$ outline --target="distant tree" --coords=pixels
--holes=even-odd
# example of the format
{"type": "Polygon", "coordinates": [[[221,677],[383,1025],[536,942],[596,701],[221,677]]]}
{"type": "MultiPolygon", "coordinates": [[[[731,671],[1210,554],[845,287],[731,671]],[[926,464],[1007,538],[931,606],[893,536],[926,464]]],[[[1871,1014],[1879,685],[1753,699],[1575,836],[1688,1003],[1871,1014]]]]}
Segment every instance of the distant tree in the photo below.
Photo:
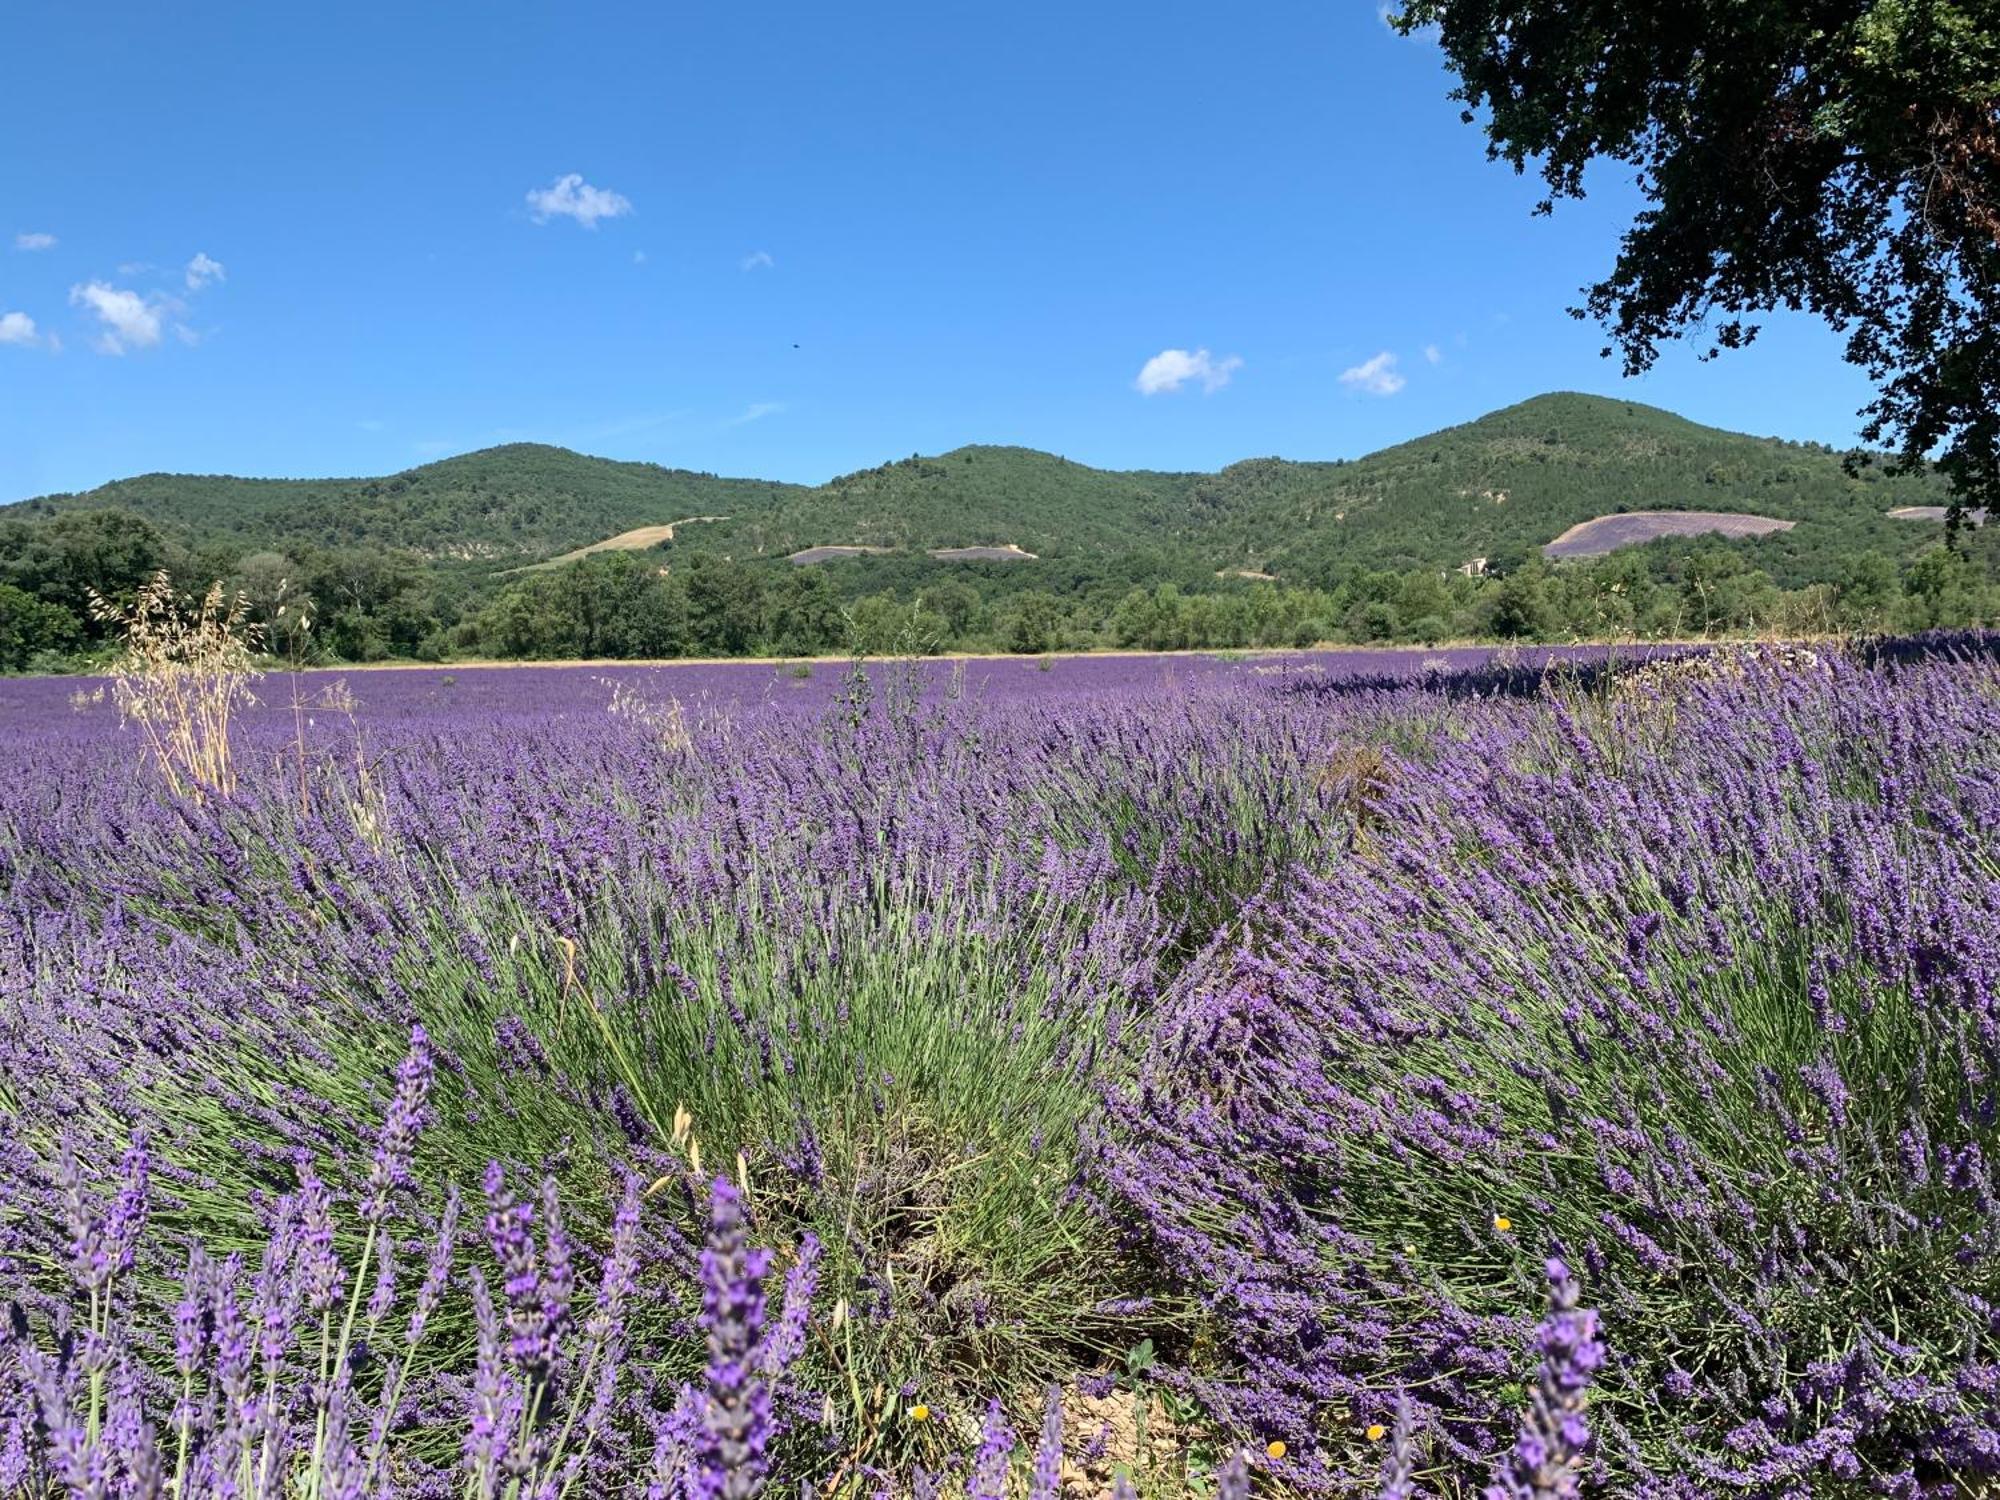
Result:
{"type": "Polygon", "coordinates": [[[1914,560],[1905,579],[1908,624],[1924,629],[1972,623],[1978,611],[1978,576],[1970,560],[1945,548],[1936,546],[1914,560]]]}
{"type": "Polygon", "coordinates": [[[0,671],[19,671],[27,669],[40,657],[70,652],[83,643],[84,633],[80,620],[68,610],[11,585],[0,582],[0,671]]]}
{"type": "MultiPolygon", "coordinates": [[[[1426,619],[1439,621],[1451,611],[1451,599],[1444,581],[1436,571],[1425,569],[1406,574],[1400,583],[1395,601],[1396,611],[1401,620],[1410,623],[1410,633],[1421,639],[1425,633],[1416,629],[1414,622],[1426,619]]],[[[1432,638],[1444,633],[1441,627],[1432,638]]]]}
{"type": "MultiPolygon", "coordinates": [[[[960,640],[971,634],[977,625],[982,608],[982,601],[978,591],[966,584],[955,580],[947,580],[923,588],[924,605],[944,619],[951,637],[960,640]]],[[[967,462],[971,463],[971,456],[967,455],[967,462]]]]}
{"type": "Polygon", "coordinates": [[[837,600],[824,572],[818,567],[795,567],[769,590],[769,621],[770,643],[777,654],[795,656],[815,655],[833,650],[842,645],[847,631],[837,600]]]}
{"type": "Polygon", "coordinates": [[[1538,563],[1513,572],[1500,582],[1495,595],[1491,626],[1493,633],[1506,639],[1541,640],[1548,638],[1555,630],[1555,613],[1549,597],[1546,568],[1538,563]]]}
{"type": "Polygon", "coordinates": [[[1406,0],[1396,22],[1406,33],[1434,26],[1469,123],[1484,109],[1490,154],[1523,171],[1535,163],[1549,191],[1541,207],[1583,194],[1586,168],[1601,157],[1633,167],[1648,204],[1625,234],[1616,264],[1577,310],[1605,322],[1631,373],[1650,367],[1662,341],[1705,329],[1713,352],[1750,343],[1758,315],[1782,308],[1812,310],[1847,336],[1847,356],[1877,384],[1863,434],[1896,445],[1907,467],[1936,454],[1960,507],[2000,501],[2000,14],[1992,0],[1802,0],[1776,5],[1707,0],[1672,6],[1616,0],[1406,0]]]}
{"type": "Polygon", "coordinates": [[[300,565],[285,554],[270,550],[251,552],[239,559],[227,579],[228,588],[246,598],[254,619],[266,625],[280,606],[287,601],[304,605],[300,565]]]}
{"type": "Polygon", "coordinates": [[[714,655],[744,655],[764,633],[764,592],[761,578],[745,564],[699,553],[692,558],[684,574],[691,636],[698,651],[714,655]]]}
{"type": "Polygon", "coordinates": [[[1002,619],[1001,643],[1007,651],[1022,654],[1040,654],[1056,649],[1064,642],[1065,612],[1060,601],[1050,594],[1039,590],[1030,590],[1018,595],[1011,603],[1002,619]]]}
{"type": "Polygon", "coordinates": [[[1881,628],[1889,623],[1901,592],[1897,568],[1894,561],[1879,551],[1870,550],[1859,554],[1848,562],[1836,584],[1835,603],[1843,622],[1851,626],[1881,628]]]}
{"type": "Polygon", "coordinates": [[[130,512],[108,509],[63,513],[43,522],[0,524],[0,581],[62,610],[81,625],[87,639],[98,634],[89,606],[92,593],[119,604],[127,602],[160,569],[178,567],[182,559],[150,522],[130,512]]]}
{"type": "Polygon", "coordinates": [[[847,614],[848,649],[862,656],[931,656],[942,650],[949,629],[943,617],[926,607],[921,599],[906,604],[886,591],[860,599],[847,614]]]}
{"type": "Polygon", "coordinates": [[[1387,643],[1396,640],[1403,631],[1403,621],[1393,602],[1378,599],[1355,604],[1348,613],[1345,628],[1349,640],[1361,644],[1387,643]]]}

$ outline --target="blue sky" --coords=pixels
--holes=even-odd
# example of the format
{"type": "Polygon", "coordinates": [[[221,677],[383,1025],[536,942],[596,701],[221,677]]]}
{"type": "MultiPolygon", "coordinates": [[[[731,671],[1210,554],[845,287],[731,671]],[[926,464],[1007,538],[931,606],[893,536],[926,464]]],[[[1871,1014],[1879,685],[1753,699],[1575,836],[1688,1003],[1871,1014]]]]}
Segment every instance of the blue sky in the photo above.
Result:
{"type": "Polygon", "coordinates": [[[497,442],[539,439],[619,458],[803,481],[968,442],[1022,443],[1111,467],[1210,468],[1248,456],[1350,457],[1554,388],[1621,393],[1734,429],[1847,443],[1868,390],[1817,324],[1783,321],[1754,349],[1707,365],[1678,350],[1644,381],[1622,381],[1599,332],[1563,311],[1607,264],[1634,197],[1608,175],[1589,201],[1534,219],[1535,184],[1484,160],[1480,134],[1459,122],[1435,48],[1389,33],[1371,0],[924,4],[663,3],[250,5],[14,6],[0,31],[12,60],[0,148],[0,501],[156,470],[282,475],[375,474],[497,442]]]}

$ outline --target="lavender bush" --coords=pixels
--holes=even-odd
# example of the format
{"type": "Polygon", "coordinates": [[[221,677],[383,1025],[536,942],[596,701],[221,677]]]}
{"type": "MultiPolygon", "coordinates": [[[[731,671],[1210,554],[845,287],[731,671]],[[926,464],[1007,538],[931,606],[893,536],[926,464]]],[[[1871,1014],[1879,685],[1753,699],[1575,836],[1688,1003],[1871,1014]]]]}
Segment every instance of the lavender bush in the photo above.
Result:
{"type": "Polygon", "coordinates": [[[982,1493],[1301,1489],[1373,1493],[1944,1494],[1994,1471],[1993,1078],[1999,689],[1993,666],[1930,649],[1828,654],[1679,670],[1403,662],[1369,679],[1309,661],[1016,663],[794,680],[748,668],[620,677],[546,670],[383,674],[340,693],[311,678],[235,728],[233,789],[194,800],[142,772],[108,704],[0,683],[0,1294],[13,1302],[0,1370],[0,1485],[37,1493],[545,1494],[982,1493]]]}
{"type": "Polygon", "coordinates": [[[1539,702],[1389,758],[1374,779],[1366,841],[1249,914],[1249,939],[1187,976],[1162,1005],[1138,1080],[1115,1097],[1095,1140],[1104,1206],[1201,1298],[1228,1357],[1187,1372],[1188,1385],[1228,1427],[1283,1435],[1298,1482],[1330,1485],[1352,1470],[1397,1390],[1408,1391],[1432,1463],[1474,1474],[1513,1438],[1532,1288],[1546,1254],[1575,1264],[1601,1317],[1605,1345],[1593,1464],[1606,1491],[1719,1494],[1952,1493],[2000,1465],[1994,1301],[2000,1282],[1993,1200],[2000,880],[1994,857],[2000,682],[1985,665],[1868,673],[1826,656],[1663,680],[1652,693],[1539,702]]]}

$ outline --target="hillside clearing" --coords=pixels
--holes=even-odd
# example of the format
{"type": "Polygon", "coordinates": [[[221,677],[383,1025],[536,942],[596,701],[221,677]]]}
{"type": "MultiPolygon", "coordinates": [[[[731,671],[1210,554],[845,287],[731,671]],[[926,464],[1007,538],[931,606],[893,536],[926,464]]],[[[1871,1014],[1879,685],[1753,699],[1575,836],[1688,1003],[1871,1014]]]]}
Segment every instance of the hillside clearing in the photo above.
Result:
{"type": "Polygon", "coordinates": [[[634,528],[544,561],[507,571],[511,573],[542,571],[558,568],[595,554],[612,551],[640,551],[673,541],[677,527],[705,522],[710,523],[729,521],[730,517],[725,515],[701,515],[685,517],[670,523],[634,528]]]}
{"type": "Polygon", "coordinates": [[[1572,526],[1541,549],[1550,558],[1601,556],[1622,547],[1641,544],[1661,538],[1715,535],[1731,538],[1763,536],[1791,530],[1797,522],[1747,514],[1679,510],[1634,512],[1599,516],[1572,526]]]}

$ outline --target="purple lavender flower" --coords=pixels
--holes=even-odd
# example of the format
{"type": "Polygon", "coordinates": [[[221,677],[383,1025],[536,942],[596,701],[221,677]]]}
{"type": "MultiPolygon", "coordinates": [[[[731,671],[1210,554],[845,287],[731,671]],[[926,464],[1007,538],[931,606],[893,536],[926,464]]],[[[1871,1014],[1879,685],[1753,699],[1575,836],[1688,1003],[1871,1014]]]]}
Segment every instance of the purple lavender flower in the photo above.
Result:
{"type": "Polygon", "coordinates": [[[533,1384],[545,1380],[553,1363],[555,1350],[543,1295],[543,1284],[532,1230],[533,1206],[517,1198],[506,1185],[504,1169],[498,1161],[490,1161],[484,1175],[483,1189],[487,1204],[485,1228],[489,1245],[500,1267],[507,1315],[509,1359],[533,1384]]]}
{"type": "Polygon", "coordinates": [[[1550,1287],[1549,1312],[1536,1331],[1535,1344],[1539,1357],[1538,1377],[1515,1445],[1496,1472],[1495,1482],[1485,1490],[1485,1500],[1577,1500],[1581,1493],[1579,1472],[1590,1435],[1584,1415],[1584,1396],[1591,1379],[1604,1360],[1604,1350],[1597,1338],[1597,1313],[1579,1307],[1580,1287],[1562,1260],[1551,1257],[1546,1266],[1550,1287]]]}
{"type": "Polygon", "coordinates": [[[1015,1435],[1008,1424],[1000,1402],[995,1399],[990,1402],[983,1422],[981,1443],[974,1455],[971,1480],[968,1489],[968,1500],[1005,1500],[1011,1453],[1015,1444],[1015,1435]]]}
{"type": "Polygon", "coordinates": [[[482,1274],[475,1268],[470,1276],[477,1334],[477,1362],[474,1376],[472,1410],[463,1448],[465,1464],[479,1493],[491,1495],[504,1457],[511,1449],[518,1394],[507,1375],[500,1320],[482,1274]]]}
{"type": "Polygon", "coordinates": [[[72,1275],[84,1291],[101,1292],[116,1276],[132,1266],[137,1242],[148,1212],[150,1155],[143,1139],[134,1139],[123,1157],[121,1186],[110,1208],[102,1217],[77,1165],[71,1140],[65,1135],[58,1149],[57,1180],[62,1193],[72,1275]]]}
{"type": "Polygon", "coordinates": [[[819,1263],[823,1247],[817,1237],[809,1231],[801,1241],[796,1262],[787,1273],[783,1303],[777,1324],[769,1330],[761,1350],[762,1369],[767,1378],[775,1380],[783,1375],[804,1350],[812,1301],[817,1287],[819,1263]]]}
{"type": "Polygon", "coordinates": [[[571,1248],[562,1220],[556,1183],[552,1177],[544,1180],[542,1191],[544,1226],[544,1262],[539,1291],[544,1338],[552,1355],[570,1326],[575,1276],[571,1248]]]}
{"type": "Polygon", "coordinates": [[[691,1488],[693,1458],[702,1441],[706,1399],[691,1386],[682,1386],[672,1409],[651,1416],[653,1442],[645,1496],[647,1500],[682,1500],[691,1488]]]}
{"type": "Polygon", "coordinates": [[[1218,1500],[1249,1500],[1250,1490],[1250,1472],[1242,1448],[1235,1448],[1217,1468],[1215,1477],[1218,1500]]]}
{"type": "Polygon", "coordinates": [[[297,1196],[298,1234],[296,1249],[297,1274],[306,1305],[315,1313],[324,1313],[339,1296],[346,1275],[335,1248],[331,1194],[319,1177],[310,1159],[302,1154],[297,1162],[301,1188],[297,1196]]]}
{"type": "Polygon", "coordinates": [[[138,1238],[147,1217],[149,1197],[150,1157],[144,1137],[135,1137],[124,1156],[120,1189],[106,1220],[104,1236],[113,1276],[131,1268],[138,1238]]]}
{"type": "Polygon", "coordinates": [[[428,1035],[420,1024],[411,1029],[409,1050],[397,1070],[395,1090],[376,1144],[370,1175],[362,1197],[361,1216],[369,1224],[379,1224],[389,1213],[392,1194],[409,1185],[415,1144],[424,1122],[424,1108],[435,1072],[428,1035]]]}
{"type": "Polygon", "coordinates": [[[763,1489],[766,1468],[765,1450],[770,1436],[770,1394],[759,1372],[759,1341],[766,1313],[761,1281],[769,1265],[769,1251],[748,1248],[739,1192],[727,1179],[719,1177],[712,1184],[710,1230],[700,1261],[703,1288],[702,1325],[706,1331],[709,1356],[704,1426],[692,1487],[696,1500],[749,1500],[763,1489]]]}
{"type": "Polygon", "coordinates": [[[182,1283],[182,1295],[173,1308],[175,1372],[190,1380],[200,1366],[209,1335],[210,1315],[208,1303],[209,1268],[206,1253],[198,1246],[191,1249],[182,1283]]]}
{"type": "Polygon", "coordinates": [[[1396,1419],[1384,1465],[1378,1500],[1413,1500],[1418,1456],[1415,1441],[1413,1407],[1406,1392],[1399,1396],[1396,1419]]]}
{"type": "Polygon", "coordinates": [[[427,1258],[425,1275],[413,1304],[405,1335],[406,1343],[413,1347],[421,1341],[426,1326],[442,1298],[449,1272],[461,1208],[460,1194],[455,1186],[448,1189],[445,1206],[427,1258]]]}
{"type": "Polygon", "coordinates": [[[1052,1385],[1048,1390],[1043,1424],[1036,1450],[1029,1492],[1030,1500],[1059,1500],[1063,1451],[1063,1398],[1060,1386],[1052,1385]]]}

